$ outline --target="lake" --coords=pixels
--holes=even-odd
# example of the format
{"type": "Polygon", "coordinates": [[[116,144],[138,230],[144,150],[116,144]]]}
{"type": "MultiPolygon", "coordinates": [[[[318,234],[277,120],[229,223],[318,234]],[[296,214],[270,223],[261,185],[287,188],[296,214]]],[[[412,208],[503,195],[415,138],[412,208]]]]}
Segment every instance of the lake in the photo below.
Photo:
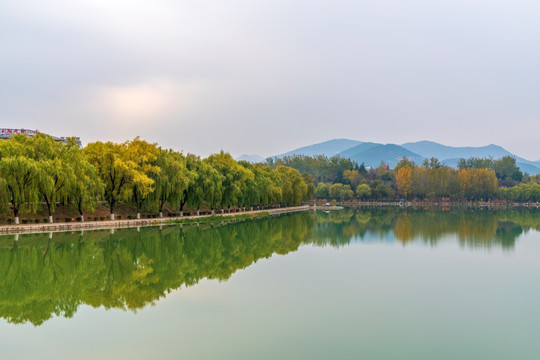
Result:
{"type": "Polygon", "coordinates": [[[0,236],[0,359],[417,359],[540,359],[540,210],[434,209],[363,209],[329,212],[305,212],[221,225],[171,226],[81,232],[0,236]]]}

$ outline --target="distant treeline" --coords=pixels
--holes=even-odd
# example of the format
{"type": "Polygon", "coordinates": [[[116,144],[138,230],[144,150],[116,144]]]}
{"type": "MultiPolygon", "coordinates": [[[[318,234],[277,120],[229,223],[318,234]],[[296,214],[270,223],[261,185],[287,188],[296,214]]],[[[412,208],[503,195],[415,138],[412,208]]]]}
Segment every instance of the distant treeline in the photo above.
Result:
{"type": "Polygon", "coordinates": [[[268,159],[267,164],[271,166],[289,166],[311,175],[315,182],[316,187],[315,196],[320,199],[335,199],[343,201],[352,199],[392,201],[401,199],[414,200],[439,200],[443,199],[452,201],[479,200],[540,201],[540,175],[530,176],[521,172],[513,157],[507,156],[497,160],[490,158],[478,158],[462,159],[458,162],[457,169],[446,166],[436,158],[426,159],[419,165],[403,158],[393,170],[383,162],[379,167],[366,169],[364,165],[339,157],[293,155],[278,159],[268,159]]]}
{"type": "Polygon", "coordinates": [[[213,210],[234,207],[249,207],[262,205],[283,204],[297,205],[313,196],[314,190],[313,182],[310,176],[290,167],[281,165],[273,167],[262,164],[253,164],[235,161],[229,153],[221,152],[202,159],[198,155],[180,153],[137,138],[123,143],[95,142],[81,149],[73,137],[65,143],[58,142],[48,135],[38,134],[32,137],[18,134],[0,143],[0,203],[7,212],[9,205],[17,223],[20,212],[35,212],[39,206],[44,206],[51,220],[57,203],[70,204],[77,209],[83,220],[83,213],[93,212],[99,201],[106,201],[113,219],[116,205],[119,201],[128,202],[134,205],[138,215],[142,209],[153,209],[161,213],[165,205],[182,213],[185,206],[197,211],[203,207],[213,210]]]}

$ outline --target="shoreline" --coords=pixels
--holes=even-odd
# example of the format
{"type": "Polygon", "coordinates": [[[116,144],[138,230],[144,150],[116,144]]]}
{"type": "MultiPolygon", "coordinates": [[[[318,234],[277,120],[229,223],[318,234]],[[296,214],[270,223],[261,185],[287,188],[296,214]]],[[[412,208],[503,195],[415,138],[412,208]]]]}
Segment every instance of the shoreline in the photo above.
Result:
{"type": "Polygon", "coordinates": [[[540,208],[540,202],[485,202],[481,201],[471,202],[439,202],[409,201],[400,202],[398,201],[357,201],[353,202],[345,202],[330,206],[318,205],[305,205],[289,207],[242,211],[237,212],[197,215],[143,219],[130,219],[77,222],[65,222],[34,224],[4,225],[0,225],[0,235],[53,232],[64,232],[80,230],[91,230],[110,229],[131,228],[145,226],[165,225],[180,224],[198,219],[222,217],[230,217],[263,214],[274,215],[304,211],[326,211],[341,210],[345,207],[351,208],[360,207],[398,207],[402,208],[411,207],[411,208],[420,207],[446,208],[453,207],[468,207],[477,208],[481,207],[496,208],[515,208],[519,207],[530,208],[540,208]]]}
{"type": "MultiPolygon", "coordinates": [[[[428,201],[405,201],[401,202],[397,201],[371,201],[373,202],[365,201],[366,202],[358,201],[356,202],[347,202],[339,203],[340,206],[351,207],[408,207],[476,207],[503,208],[516,208],[520,207],[529,208],[540,208],[540,202],[503,202],[481,201],[465,201],[461,202],[457,201],[448,202],[434,201],[426,202],[428,201]]],[[[323,209],[323,206],[318,206],[317,209],[323,209]]]]}
{"type": "Polygon", "coordinates": [[[183,220],[191,222],[191,220],[215,217],[229,217],[262,214],[275,215],[280,214],[307,211],[314,208],[306,204],[301,206],[255,210],[218,214],[198,215],[178,217],[169,217],[146,219],[134,219],[80,222],[65,222],[38,224],[0,225],[0,234],[4,235],[30,233],[55,232],[63,232],[79,230],[94,230],[107,229],[130,228],[145,226],[162,225],[168,225],[181,224],[183,220]]]}

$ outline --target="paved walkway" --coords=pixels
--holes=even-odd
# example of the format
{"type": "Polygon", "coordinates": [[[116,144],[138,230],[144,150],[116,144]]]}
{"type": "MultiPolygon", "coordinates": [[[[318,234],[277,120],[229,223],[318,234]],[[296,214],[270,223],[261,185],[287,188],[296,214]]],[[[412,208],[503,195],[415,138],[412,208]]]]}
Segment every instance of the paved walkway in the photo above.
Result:
{"type": "Polygon", "coordinates": [[[310,206],[306,205],[305,206],[287,207],[247,211],[235,212],[221,214],[217,213],[214,215],[200,215],[177,217],[169,217],[146,219],[138,219],[99,221],[76,222],[64,223],[27,224],[19,225],[8,225],[0,226],[0,233],[5,234],[24,233],[43,232],[64,231],[81,230],[100,229],[123,228],[164,224],[173,220],[188,220],[204,218],[215,216],[222,216],[224,217],[245,215],[261,213],[267,213],[271,215],[303,211],[309,210],[310,206]]]}

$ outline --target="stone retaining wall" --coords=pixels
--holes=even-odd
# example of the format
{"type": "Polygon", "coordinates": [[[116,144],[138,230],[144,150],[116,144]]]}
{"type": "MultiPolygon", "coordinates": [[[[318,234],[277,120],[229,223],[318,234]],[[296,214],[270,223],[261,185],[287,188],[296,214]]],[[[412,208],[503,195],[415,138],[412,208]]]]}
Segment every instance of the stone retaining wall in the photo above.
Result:
{"type": "Polygon", "coordinates": [[[174,220],[187,220],[211,217],[212,216],[220,216],[224,217],[245,215],[261,213],[267,213],[271,215],[309,210],[309,205],[303,206],[266,209],[249,211],[225,213],[224,214],[218,213],[214,215],[197,215],[191,216],[141,219],[98,221],[63,223],[35,224],[13,225],[8,225],[0,226],[0,233],[5,234],[49,232],[98,229],[123,228],[165,224],[174,220]]]}

